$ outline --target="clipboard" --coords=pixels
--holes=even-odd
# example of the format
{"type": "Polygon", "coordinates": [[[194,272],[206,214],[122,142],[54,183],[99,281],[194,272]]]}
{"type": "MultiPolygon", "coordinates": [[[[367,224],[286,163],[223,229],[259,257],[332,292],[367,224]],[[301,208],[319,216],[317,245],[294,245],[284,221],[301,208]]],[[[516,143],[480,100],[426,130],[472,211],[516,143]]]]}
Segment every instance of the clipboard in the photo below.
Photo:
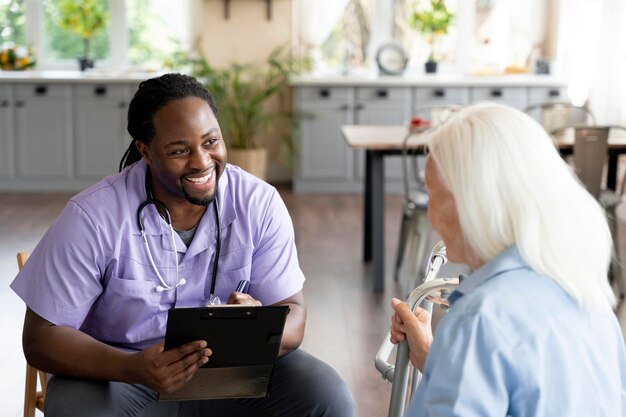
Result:
{"type": "Polygon", "coordinates": [[[195,308],[177,308],[169,310],[165,339],[165,351],[195,340],[207,340],[207,345],[213,352],[207,363],[197,370],[192,379],[179,390],[170,394],[159,393],[159,401],[171,401],[238,398],[257,398],[266,397],[269,393],[274,365],[277,360],[284,327],[289,306],[250,306],[227,305],[195,308]]]}

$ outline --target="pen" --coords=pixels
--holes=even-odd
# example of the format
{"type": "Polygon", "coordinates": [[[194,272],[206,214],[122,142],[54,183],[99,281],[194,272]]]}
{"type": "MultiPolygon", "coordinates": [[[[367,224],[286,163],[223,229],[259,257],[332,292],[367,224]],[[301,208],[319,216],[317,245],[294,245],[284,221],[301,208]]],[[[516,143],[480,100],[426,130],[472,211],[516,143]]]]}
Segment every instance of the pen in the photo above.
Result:
{"type": "Polygon", "coordinates": [[[238,284],[236,289],[235,292],[243,293],[247,293],[248,291],[249,285],[249,281],[244,279],[242,279],[238,284]]]}

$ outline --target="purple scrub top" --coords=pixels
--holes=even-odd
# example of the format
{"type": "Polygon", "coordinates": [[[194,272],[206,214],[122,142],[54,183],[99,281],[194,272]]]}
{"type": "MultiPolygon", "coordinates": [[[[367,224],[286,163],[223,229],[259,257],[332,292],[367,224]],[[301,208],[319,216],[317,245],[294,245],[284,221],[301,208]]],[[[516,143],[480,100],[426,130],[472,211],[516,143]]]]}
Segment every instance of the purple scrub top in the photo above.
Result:
{"type": "MultiPolygon", "coordinates": [[[[166,284],[173,286],[176,282],[175,261],[179,262],[179,277],[186,279],[186,284],[171,291],[157,292],[156,288],[160,283],[149,261],[147,251],[136,223],[137,207],[146,199],[145,182],[146,164],[141,160],[116,175],[110,176],[72,198],[36,247],[25,266],[10,286],[33,311],[52,323],[79,329],[100,341],[123,348],[139,350],[163,340],[168,308],[206,305],[209,297],[216,243],[215,215],[212,208],[207,209],[198,225],[194,238],[188,248],[175,232],[177,253],[174,253],[168,226],[152,204],[142,211],[149,246],[157,267],[166,284]]],[[[218,183],[218,197],[222,234],[221,251],[215,292],[224,302],[242,278],[250,281],[249,293],[264,305],[272,305],[301,291],[305,278],[299,266],[291,218],[276,189],[237,167],[228,164],[218,183]]]]}

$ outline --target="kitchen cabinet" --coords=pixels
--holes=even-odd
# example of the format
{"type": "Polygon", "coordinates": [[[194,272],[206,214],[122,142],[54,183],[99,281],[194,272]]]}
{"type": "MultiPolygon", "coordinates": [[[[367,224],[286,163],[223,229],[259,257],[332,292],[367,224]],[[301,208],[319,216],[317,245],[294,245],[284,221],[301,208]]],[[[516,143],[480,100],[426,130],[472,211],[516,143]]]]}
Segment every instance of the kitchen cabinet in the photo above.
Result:
{"type": "Polygon", "coordinates": [[[13,116],[13,104],[12,89],[6,85],[0,85],[0,178],[8,179],[14,176],[14,161],[13,157],[14,153],[13,116]]]}
{"type": "Polygon", "coordinates": [[[301,147],[300,172],[301,178],[321,179],[333,181],[337,184],[351,180],[352,152],[342,139],[339,129],[341,125],[353,123],[353,118],[351,113],[353,98],[351,89],[339,87],[335,88],[320,87],[303,89],[298,92],[299,97],[300,129],[302,136],[301,147]]]}
{"type": "MultiPolygon", "coordinates": [[[[324,190],[331,192],[359,192],[363,189],[362,181],[364,162],[364,152],[352,150],[347,145],[339,130],[342,125],[355,124],[402,124],[409,118],[408,95],[408,90],[400,88],[363,88],[357,89],[346,87],[319,86],[308,88],[300,88],[296,90],[296,109],[300,116],[300,144],[299,167],[296,173],[295,187],[301,192],[315,192],[319,190],[318,184],[325,183],[324,190]]],[[[399,186],[401,175],[399,158],[389,161],[385,176],[392,182],[396,182],[395,189],[399,186]]]]}
{"type": "Polygon", "coordinates": [[[129,87],[125,85],[87,84],[75,86],[74,114],[76,170],[75,172],[77,179],[98,180],[105,176],[110,175],[118,171],[118,163],[131,140],[126,128],[127,109],[132,94],[129,87]]]}
{"type": "Polygon", "coordinates": [[[419,109],[433,107],[448,105],[466,105],[470,103],[469,89],[464,87],[428,87],[412,88],[412,114],[418,113],[419,109]]]}
{"type": "MultiPolygon", "coordinates": [[[[377,87],[363,87],[356,89],[356,124],[367,125],[400,125],[406,123],[410,117],[410,90],[405,88],[381,86],[377,87]]],[[[402,166],[399,156],[385,158],[385,176],[388,186],[395,189],[402,178],[402,166]]],[[[365,166],[365,151],[357,150],[355,154],[354,178],[362,182],[365,166]]]]}
{"type": "MultiPolygon", "coordinates": [[[[421,108],[451,104],[465,105],[481,101],[498,102],[523,110],[530,104],[548,101],[567,101],[567,85],[560,80],[537,76],[522,77],[476,77],[443,79],[433,78],[413,80],[395,77],[363,78],[338,77],[327,80],[306,77],[292,80],[292,84],[295,88],[295,108],[300,115],[299,150],[298,166],[294,178],[294,190],[298,193],[317,193],[338,192],[359,193],[363,191],[364,151],[356,151],[347,147],[340,131],[342,125],[401,125],[407,123],[411,115],[417,113],[421,108]]],[[[391,192],[402,192],[400,157],[389,156],[385,158],[385,188],[391,192]]]]}
{"type": "Polygon", "coordinates": [[[15,118],[14,133],[16,160],[16,177],[23,179],[34,179],[38,178],[53,179],[70,179],[73,171],[72,159],[71,90],[70,84],[56,84],[52,85],[36,83],[16,85],[14,106],[15,118]]]}
{"type": "Polygon", "coordinates": [[[126,121],[128,105],[141,80],[71,79],[61,78],[50,81],[43,77],[39,79],[29,73],[23,74],[34,79],[5,80],[0,73],[0,167],[0,191],[80,191],[104,177],[118,172],[118,163],[131,140],[126,131],[126,121]]]}
{"type": "Polygon", "coordinates": [[[496,86],[482,87],[475,87],[470,89],[470,102],[476,102],[487,101],[499,103],[511,106],[523,111],[527,105],[527,88],[518,86],[512,87],[506,87],[495,85],[496,86]]]}

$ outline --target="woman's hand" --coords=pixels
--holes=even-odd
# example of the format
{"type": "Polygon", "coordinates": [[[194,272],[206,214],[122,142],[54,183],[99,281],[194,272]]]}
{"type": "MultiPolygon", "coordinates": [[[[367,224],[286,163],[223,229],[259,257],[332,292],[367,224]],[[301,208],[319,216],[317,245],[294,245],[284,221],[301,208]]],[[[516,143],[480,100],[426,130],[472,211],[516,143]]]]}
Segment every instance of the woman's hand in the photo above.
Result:
{"type": "Polygon", "coordinates": [[[418,307],[417,311],[413,313],[407,304],[398,299],[392,298],[391,305],[395,312],[391,319],[390,337],[390,341],[395,344],[407,339],[409,347],[409,358],[413,366],[423,373],[425,361],[433,339],[431,324],[431,316],[427,311],[418,307]]]}

